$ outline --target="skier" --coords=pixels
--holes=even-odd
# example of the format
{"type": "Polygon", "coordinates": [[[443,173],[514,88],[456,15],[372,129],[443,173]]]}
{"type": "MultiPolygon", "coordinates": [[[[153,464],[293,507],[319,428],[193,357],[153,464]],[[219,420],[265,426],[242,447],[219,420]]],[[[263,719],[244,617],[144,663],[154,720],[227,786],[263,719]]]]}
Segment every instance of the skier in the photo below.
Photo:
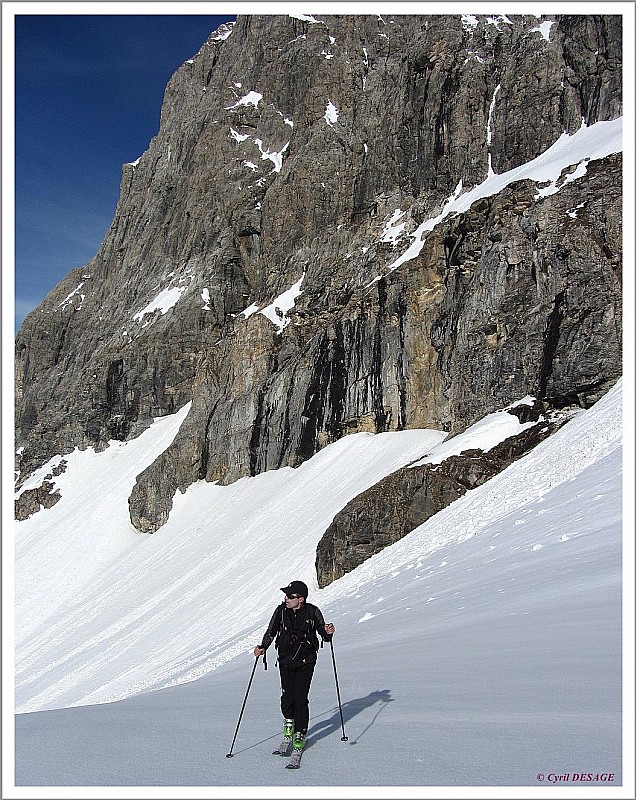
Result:
{"type": "Polygon", "coordinates": [[[261,643],[254,648],[254,657],[262,656],[275,638],[281,685],[281,710],[284,718],[283,729],[283,741],[275,753],[282,755],[287,754],[289,744],[293,743],[294,753],[299,757],[304,747],[309,721],[309,708],[308,695],[317,658],[318,644],[317,633],[325,641],[330,642],[336,627],[331,623],[325,623],[323,615],[318,607],[307,602],[308,588],[304,582],[296,580],[281,589],[285,594],[284,602],[275,609],[261,643]]]}

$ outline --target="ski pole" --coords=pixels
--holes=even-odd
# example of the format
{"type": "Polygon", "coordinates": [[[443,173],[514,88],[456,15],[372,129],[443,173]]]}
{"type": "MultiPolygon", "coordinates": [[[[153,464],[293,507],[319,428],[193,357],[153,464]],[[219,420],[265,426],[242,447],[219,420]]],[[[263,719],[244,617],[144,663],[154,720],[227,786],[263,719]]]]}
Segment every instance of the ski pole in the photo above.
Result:
{"type": "Polygon", "coordinates": [[[238,732],[244,710],[251,685],[255,672],[259,657],[258,655],[255,659],[253,668],[251,674],[247,689],[239,717],[234,736],[230,749],[227,755],[226,753],[226,758],[234,757],[232,751],[238,732]]]}
{"type": "Polygon", "coordinates": [[[348,741],[348,738],[345,734],[343,715],[339,688],[335,657],[333,645],[333,641],[330,641],[333,666],[336,686],[339,709],[340,716],[342,729],[342,734],[341,741],[348,741]]]}

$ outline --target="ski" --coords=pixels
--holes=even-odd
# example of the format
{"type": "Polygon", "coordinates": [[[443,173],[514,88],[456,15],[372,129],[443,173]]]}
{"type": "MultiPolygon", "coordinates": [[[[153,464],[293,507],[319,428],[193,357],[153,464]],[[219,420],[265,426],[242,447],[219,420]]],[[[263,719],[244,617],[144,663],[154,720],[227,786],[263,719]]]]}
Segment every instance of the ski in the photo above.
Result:
{"type": "Polygon", "coordinates": [[[284,737],[276,749],[271,754],[282,756],[288,756],[289,748],[292,742],[292,738],[284,737]]]}
{"type": "Polygon", "coordinates": [[[298,749],[293,751],[290,757],[289,761],[286,765],[286,769],[299,769],[303,752],[303,749],[298,749]]]}

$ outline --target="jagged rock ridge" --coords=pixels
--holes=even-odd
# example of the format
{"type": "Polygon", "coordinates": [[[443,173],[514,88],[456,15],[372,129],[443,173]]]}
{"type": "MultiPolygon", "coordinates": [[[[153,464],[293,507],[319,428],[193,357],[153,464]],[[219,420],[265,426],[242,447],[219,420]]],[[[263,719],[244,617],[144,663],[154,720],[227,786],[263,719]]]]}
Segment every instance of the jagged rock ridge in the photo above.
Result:
{"type": "Polygon", "coordinates": [[[72,271],[25,321],[16,341],[16,420],[22,479],[53,454],[137,435],[154,417],[169,414],[192,399],[192,409],[171,447],[139,477],[129,502],[132,522],[140,531],[154,531],[167,519],[175,491],[199,479],[227,481],[285,465],[295,465],[346,433],[434,426],[455,433],[480,417],[529,393],[556,406],[594,403],[621,374],[621,159],[618,153],[586,164],[573,181],[564,176],[556,192],[537,197],[537,182],[519,181],[434,225],[417,253],[394,269],[421,223],[434,218],[454,194],[533,160],[563,134],[621,115],[621,18],[609,15],[536,17],[514,16],[321,16],[312,21],[277,15],[244,17],[212,34],[199,53],[176,72],[166,89],[159,132],[137,163],[124,165],[116,216],[96,256],[82,269],[72,271]]]}

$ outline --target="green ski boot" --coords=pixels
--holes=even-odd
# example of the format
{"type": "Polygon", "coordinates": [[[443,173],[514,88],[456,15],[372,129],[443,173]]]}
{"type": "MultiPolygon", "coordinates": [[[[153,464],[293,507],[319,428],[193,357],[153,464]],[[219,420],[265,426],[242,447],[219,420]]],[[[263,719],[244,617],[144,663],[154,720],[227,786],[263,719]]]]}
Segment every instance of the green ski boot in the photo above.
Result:
{"type": "Polygon", "coordinates": [[[294,732],[294,719],[285,719],[283,725],[283,739],[277,748],[273,752],[273,754],[284,756],[288,754],[290,745],[292,744],[294,732]]]}

